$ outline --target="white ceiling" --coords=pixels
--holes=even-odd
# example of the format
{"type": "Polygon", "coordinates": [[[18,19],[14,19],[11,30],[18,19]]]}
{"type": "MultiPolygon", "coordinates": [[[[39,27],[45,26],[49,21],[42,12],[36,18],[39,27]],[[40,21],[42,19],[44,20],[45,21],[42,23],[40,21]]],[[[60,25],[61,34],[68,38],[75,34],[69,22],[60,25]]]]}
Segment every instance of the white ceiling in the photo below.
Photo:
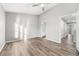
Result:
{"type": "Polygon", "coordinates": [[[34,15],[39,15],[53,7],[57,5],[57,3],[55,3],[45,4],[45,11],[42,11],[42,8],[40,6],[32,7],[32,5],[36,4],[34,3],[2,3],[2,5],[5,11],[8,12],[13,12],[22,13],[26,13],[34,15]]]}

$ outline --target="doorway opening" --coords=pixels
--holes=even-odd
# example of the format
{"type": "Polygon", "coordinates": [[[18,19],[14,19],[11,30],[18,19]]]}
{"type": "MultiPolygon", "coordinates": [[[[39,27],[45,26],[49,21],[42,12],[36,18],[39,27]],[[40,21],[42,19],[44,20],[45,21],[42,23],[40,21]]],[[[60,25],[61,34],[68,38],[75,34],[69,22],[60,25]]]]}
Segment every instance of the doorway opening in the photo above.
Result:
{"type": "Polygon", "coordinates": [[[76,48],[76,17],[72,15],[68,15],[61,18],[62,25],[61,36],[61,42],[62,46],[64,46],[69,48],[73,47],[71,48],[76,48]]]}
{"type": "Polygon", "coordinates": [[[41,36],[42,38],[46,38],[46,22],[42,22],[44,23],[41,23],[41,36]]]}

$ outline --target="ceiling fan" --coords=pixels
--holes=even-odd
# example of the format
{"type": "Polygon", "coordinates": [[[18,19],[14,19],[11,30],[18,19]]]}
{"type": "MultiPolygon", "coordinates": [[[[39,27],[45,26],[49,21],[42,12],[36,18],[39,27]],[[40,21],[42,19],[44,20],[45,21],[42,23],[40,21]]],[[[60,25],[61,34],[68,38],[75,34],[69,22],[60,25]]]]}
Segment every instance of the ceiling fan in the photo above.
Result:
{"type": "Polygon", "coordinates": [[[38,3],[31,6],[34,7],[40,6],[42,9],[43,12],[45,9],[45,5],[50,3],[38,3]]]}

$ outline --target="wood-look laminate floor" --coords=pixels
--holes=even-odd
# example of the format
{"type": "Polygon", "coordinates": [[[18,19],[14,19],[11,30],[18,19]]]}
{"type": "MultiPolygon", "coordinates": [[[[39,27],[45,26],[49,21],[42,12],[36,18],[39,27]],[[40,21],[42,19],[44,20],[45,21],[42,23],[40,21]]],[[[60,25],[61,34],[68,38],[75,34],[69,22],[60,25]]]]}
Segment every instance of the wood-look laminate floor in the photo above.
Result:
{"type": "Polygon", "coordinates": [[[31,38],[33,39],[29,39],[25,41],[20,41],[9,43],[7,43],[0,54],[2,56],[76,56],[77,54],[74,48],[72,47],[66,47],[60,44],[58,44],[54,42],[44,39],[38,38],[31,38]]]}

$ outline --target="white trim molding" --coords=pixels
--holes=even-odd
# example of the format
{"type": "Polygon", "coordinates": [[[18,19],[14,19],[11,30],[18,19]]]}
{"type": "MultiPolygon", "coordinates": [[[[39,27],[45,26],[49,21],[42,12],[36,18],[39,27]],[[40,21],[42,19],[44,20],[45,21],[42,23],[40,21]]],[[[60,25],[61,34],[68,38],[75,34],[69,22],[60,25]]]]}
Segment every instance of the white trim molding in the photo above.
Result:
{"type": "Polygon", "coordinates": [[[6,43],[4,43],[0,49],[0,53],[1,52],[6,43]]]}

